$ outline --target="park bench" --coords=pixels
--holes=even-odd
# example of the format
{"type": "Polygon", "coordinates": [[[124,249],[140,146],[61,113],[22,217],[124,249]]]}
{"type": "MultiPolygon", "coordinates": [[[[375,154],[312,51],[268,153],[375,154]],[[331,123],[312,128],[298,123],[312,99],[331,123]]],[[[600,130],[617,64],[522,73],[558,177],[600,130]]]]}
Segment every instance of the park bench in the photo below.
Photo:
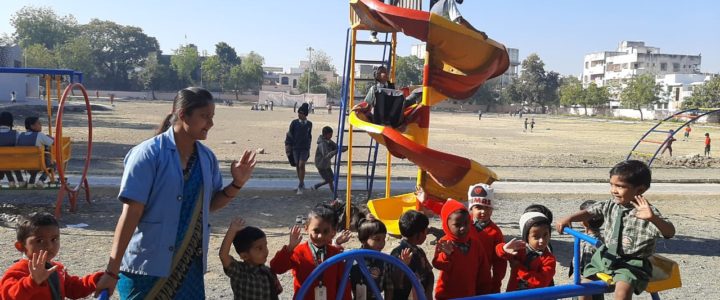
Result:
{"type": "MultiPolygon", "coordinates": [[[[12,146],[10,147],[0,147],[0,171],[16,171],[16,170],[45,172],[50,180],[50,183],[56,183],[55,172],[53,168],[48,168],[46,162],[46,153],[42,146],[12,146]]],[[[63,166],[66,166],[71,155],[71,142],[69,137],[62,137],[63,166]]],[[[56,156],[53,152],[52,159],[54,160],[56,156]]],[[[54,151],[54,147],[50,148],[54,151]]]]}

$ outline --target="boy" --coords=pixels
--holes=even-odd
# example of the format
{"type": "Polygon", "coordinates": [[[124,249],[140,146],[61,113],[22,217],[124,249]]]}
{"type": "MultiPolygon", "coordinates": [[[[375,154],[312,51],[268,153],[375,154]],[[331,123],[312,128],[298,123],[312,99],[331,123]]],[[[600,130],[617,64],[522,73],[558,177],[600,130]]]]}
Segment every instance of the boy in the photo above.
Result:
{"type": "MultiPolygon", "coordinates": [[[[331,245],[332,240],[336,233],[338,218],[334,211],[324,205],[318,205],[310,211],[305,227],[305,231],[309,236],[310,241],[301,243],[301,226],[295,225],[291,230],[289,243],[276,253],[270,264],[271,270],[276,274],[282,274],[292,269],[294,293],[298,292],[301,286],[316,267],[327,259],[342,252],[340,245],[349,239],[349,232],[343,232],[336,242],[338,246],[331,245]]],[[[316,295],[325,297],[321,299],[336,299],[338,284],[343,276],[344,264],[336,264],[327,269],[319,280],[313,283],[310,290],[305,299],[314,300],[316,295]]],[[[343,299],[350,299],[350,289],[349,284],[343,292],[343,299]]]]}
{"type": "Polygon", "coordinates": [[[586,209],[561,219],[555,226],[560,233],[564,227],[569,226],[574,222],[580,222],[588,220],[594,216],[601,215],[606,221],[603,228],[605,244],[598,248],[582,275],[594,279],[596,273],[604,273],[612,275],[615,283],[615,299],[631,299],[632,293],[639,294],[646,289],[652,271],[652,267],[648,259],[655,251],[655,245],[658,237],[671,238],[675,235],[675,227],[667,218],[663,217],[657,209],[649,203],[642,194],[649,189],[651,182],[651,171],[645,163],[635,160],[628,160],[616,164],[610,171],[610,183],[613,199],[595,204],[586,209]]]}
{"type": "Polygon", "coordinates": [[[526,132],[528,127],[529,121],[528,123],[528,118],[525,118],[524,123],[524,128],[523,132],[526,132]]]}
{"type": "Polygon", "coordinates": [[[692,129],[689,123],[685,128],[684,131],[684,136],[683,141],[685,141],[689,140],[689,136],[692,130],[692,129]]]}
{"type": "MultiPolygon", "coordinates": [[[[25,127],[27,131],[17,135],[17,146],[31,146],[44,147],[46,153],[45,158],[46,167],[50,168],[51,164],[50,149],[49,147],[53,145],[54,139],[42,133],[42,125],[39,118],[36,116],[32,116],[25,119],[25,127]]],[[[28,182],[28,184],[33,185],[37,188],[45,188],[44,181],[47,177],[46,173],[43,171],[37,183],[35,181],[38,171],[27,171],[30,175],[28,182]]]]}
{"type": "MultiPolygon", "coordinates": [[[[433,289],[434,279],[433,269],[425,253],[419,245],[423,244],[426,239],[429,222],[428,217],[417,211],[411,210],[404,213],[399,220],[399,227],[402,237],[400,245],[391,251],[391,255],[402,259],[406,252],[410,257],[408,265],[422,285],[426,299],[433,299],[433,289]]],[[[412,290],[412,286],[408,277],[402,272],[394,268],[391,277],[392,279],[393,289],[392,299],[409,299],[412,290]]]]}
{"type": "Polygon", "coordinates": [[[530,289],[550,286],[556,269],[556,259],[549,249],[549,245],[551,228],[550,218],[541,212],[533,211],[523,213],[520,219],[519,223],[522,239],[521,241],[514,239],[507,243],[498,244],[496,248],[496,252],[498,256],[509,261],[511,266],[511,273],[508,282],[507,291],[530,289]]]}
{"type": "Polygon", "coordinates": [[[261,230],[255,227],[245,227],[245,222],[241,219],[237,218],[232,221],[222,242],[219,255],[225,274],[229,277],[235,300],[244,299],[279,299],[278,296],[282,291],[282,287],[277,277],[265,264],[268,254],[267,241],[265,233],[261,230]],[[242,261],[235,260],[229,253],[232,245],[242,260],[242,261]]]}
{"type": "Polygon", "coordinates": [[[309,111],[309,106],[307,103],[303,103],[297,111],[298,119],[293,120],[286,135],[285,144],[286,153],[292,153],[292,157],[295,159],[296,171],[299,182],[297,190],[297,195],[302,195],[304,189],[305,165],[309,157],[309,153],[312,136],[312,123],[307,118],[309,111]]]}
{"type": "Polygon", "coordinates": [[[665,146],[661,154],[662,156],[666,151],[670,151],[669,152],[670,157],[672,157],[672,153],[673,151],[672,147],[672,143],[677,140],[674,137],[674,130],[672,129],[670,129],[666,141],[665,146]]]}
{"type": "Polygon", "coordinates": [[[17,240],[14,247],[24,254],[24,258],[20,259],[7,270],[0,281],[0,299],[62,299],[66,298],[77,299],[87,297],[95,292],[96,284],[103,272],[99,272],[81,277],[69,275],[62,264],[51,260],[58,254],[60,247],[60,234],[58,221],[52,215],[45,213],[34,213],[28,216],[19,218],[17,229],[17,240]]]}
{"type": "MultiPolygon", "coordinates": [[[[319,173],[324,181],[311,187],[312,190],[316,190],[327,183],[331,191],[334,191],[334,184],[333,186],[334,177],[331,164],[332,157],[336,155],[338,150],[337,144],[332,139],[333,131],[332,127],[326,126],[322,128],[322,135],[318,137],[315,158],[315,165],[319,173]]],[[[347,150],[347,147],[342,147],[343,152],[347,150]]]]}
{"type": "Polygon", "coordinates": [[[466,207],[461,203],[452,199],[448,199],[443,206],[441,212],[441,219],[445,235],[437,243],[432,265],[440,271],[440,276],[435,289],[435,299],[449,299],[466,297],[490,293],[490,268],[487,258],[479,241],[470,237],[470,217],[466,207]]]}
{"type": "Polygon", "coordinates": [[[478,239],[483,247],[491,268],[492,287],[490,292],[499,294],[503,278],[506,274],[507,262],[495,254],[495,247],[499,244],[504,242],[504,238],[501,230],[491,219],[494,208],[494,189],[488,185],[480,183],[469,187],[468,194],[468,207],[473,223],[470,231],[470,235],[478,239]]]}
{"type": "Polygon", "coordinates": [[[709,133],[705,133],[705,140],[704,142],[705,146],[704,155],[709,157],[710,156],[711,146],[711,139],[709,133]]]}

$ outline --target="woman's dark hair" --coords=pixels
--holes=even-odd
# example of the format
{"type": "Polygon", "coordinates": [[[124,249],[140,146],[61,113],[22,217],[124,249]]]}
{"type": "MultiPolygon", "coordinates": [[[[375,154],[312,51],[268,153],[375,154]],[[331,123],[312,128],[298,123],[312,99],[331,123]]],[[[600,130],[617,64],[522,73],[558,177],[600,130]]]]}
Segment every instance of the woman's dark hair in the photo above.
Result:
{"type": "Polygon", "coordinates": [[[266,237],[265,233],[260,229],[256,227],[248,226],[237,232],[233,240],[233,244],[236,251],[239,254],[247,252],[251,249],[253,243],[258,240],[266,237]]]}
{"type": "Polygon", "coordinates": [[[35,116],[30,116],[25,119],[24,123],[26,130],[30,131],[33,124],[35,124],[39,119],[39,117],[35,116]]]}
{"type": "Polygon", "coordinates": [[[7,126],[11,128],[13,127],[13,116],[10,112],[4,111],[0,113],[0,126],[7,126]]]}
{"type": "Polygon", "coordinates": [[[334,229],[337,228],[339,218],[335,211],[329,205],[325,204],[319,204],[310,211],[308,215],[308,219],[317,218],[325,222],[328,222],[334,229]]]}
{"type": "Polygon", "coordinates": [[[429,220],[427,216],[417,211],[413,210],[409,210],[401,215],[399,221],[399,228],[402,236],[408,238],[412,237],[421,232],[427,229],[429,225],[429,220]]]}
{"type": "Polygon", "coordinates": [[[17,241],[23,242],[36,231],[40,227],[49,226],[60,227],[57,220],[52,214],[46,213],[33,213],[27,216],[20,216],[17,222],[17,226],[16,233],[17,241]]]}
{"type": "Polygon", "coordinates": [[[645,188],[649,188],[651,183],[651,172],[648,166],[644,162],[637,160],[627,160],[621,162],[617,164],[611,169],[609,173],[610,177],[614,176],[618,176],[621,180],[626,182],[635,187],[644,186],[645,188]]]}
{"type": "Polygon", "coordinates": [[[160,134],[164,132],[174,124],[178,117],[179,110],[183,110],[186,115],[191,115],[196,109],[205,107],[212,103],[213,103],[213,96],[208,90],[198,87],[189,87],[179,91],[174,99],[172,112],[165,117],[159,126],[156,134],[160,134]]]}
{"type": "Polygon", "coordinates": [[[379,234],[387,234],[387,230],[385,225],[380,221],[376,219],[361,219],[356,226],[358,234],[358,239],[361,243],[365,243],[372,235],[379,234]]]}

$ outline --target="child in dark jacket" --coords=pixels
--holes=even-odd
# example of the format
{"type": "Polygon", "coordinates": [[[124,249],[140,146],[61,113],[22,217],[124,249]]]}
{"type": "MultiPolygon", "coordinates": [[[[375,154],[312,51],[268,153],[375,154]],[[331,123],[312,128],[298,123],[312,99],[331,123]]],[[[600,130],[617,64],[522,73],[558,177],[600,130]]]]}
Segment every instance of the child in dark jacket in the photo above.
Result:
{"type": "MultiPolygon", "coordinates": [[[[322,130],[322,135],[318,137],[315,158],[315,165],[324,182],[316,184],[311,187],[312,190],[316,190],[327,183],[331,191],[334,191],[333,180],[334,182],[334,175],[332,169],[332,159],[338,152],[338,145],[332,140],[333,130],[330,126],[325,126],[322,130]]],[[[343,152],[347,150],[347,147],[342,147],[343,152]]]]}
{"type": "Polygon", "coordinates": [[[489,262],[481,244],[476,238],[472,238],[469,233],[471,225],[470,217],[466,207],[461,203],[452,199],[448,199],[443,206],[441,212],[441,219],[445,236],[438,241],[432,263],[434,267],[440,270],[440,276],[435,289],[435,299],[447,299],[458,298],[490,293],[491,288],[490,269],[489,262]]]}
{"type": "Polygon", "coordinates": [[[519,224],[522,236],[522,240],[513,239],[507,243],[501,243],[496,246],[496,252],[498,256],[509,261],[511,266],[511,272],[508,283],[507,291],[511,291],[529,289],[550,286],[556,270],[556,259],[549,249],[550,233],[551,229],[550,220],[545,214],[535,211],[525,212],[521,217],[519,224]]]}

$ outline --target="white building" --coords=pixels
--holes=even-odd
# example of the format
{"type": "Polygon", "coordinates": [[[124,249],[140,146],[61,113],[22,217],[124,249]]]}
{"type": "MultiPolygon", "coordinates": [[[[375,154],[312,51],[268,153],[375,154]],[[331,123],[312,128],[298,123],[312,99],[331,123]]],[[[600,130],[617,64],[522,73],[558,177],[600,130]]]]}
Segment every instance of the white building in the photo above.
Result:
{"type": "Polygon", "coordinates": [[[683,101],[687,98],[691,96],[694,88],[703,84],[711,79],[711,75],[701,74],[668,74],[664,75],[656,75],[656,83],[660,85],[662,88],[661,100],[655,105],[655,109],[663,109],[671,111],[677,111],[681,109],[683,101]]]}
{"type": "Polygon", "coordinates": [[[644,42],[638,41],[622,41],[616,51],[605,51],[592,53],[585,55],[582,80],[583,86],[587,87],[592,81],[598,86],[608,86],[621,87],[632,77],[644,74],[662,75],[671,74],[700,74],[701,55],[663,54],[658,47],[646,46],[644,42]]]}

